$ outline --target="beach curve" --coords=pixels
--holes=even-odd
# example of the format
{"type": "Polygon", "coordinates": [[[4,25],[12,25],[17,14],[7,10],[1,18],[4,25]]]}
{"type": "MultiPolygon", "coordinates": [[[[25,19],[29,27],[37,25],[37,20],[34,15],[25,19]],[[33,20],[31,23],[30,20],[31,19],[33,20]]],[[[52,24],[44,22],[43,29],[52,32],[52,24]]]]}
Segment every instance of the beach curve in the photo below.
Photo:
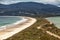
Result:
{"type": "Polygon", "coordinates": [[[37,20],[34,18],[28,17],[24,17],[25,19],[29,19],[28,20],[19,24],[14,27],[1,31],[0,32],[0,40],[3,40],[8,38],[21,31],[27,28],[28,27],[29,27],[34,24],[37,20]]]}

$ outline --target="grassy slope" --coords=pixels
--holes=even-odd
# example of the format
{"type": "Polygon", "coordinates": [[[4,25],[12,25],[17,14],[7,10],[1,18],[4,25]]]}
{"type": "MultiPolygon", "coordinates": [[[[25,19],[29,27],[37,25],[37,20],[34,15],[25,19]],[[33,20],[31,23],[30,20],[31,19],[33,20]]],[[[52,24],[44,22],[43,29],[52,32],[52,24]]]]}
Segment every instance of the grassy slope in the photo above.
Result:
{"type": "MultiPolygon", "coordinates": [[[[11,37],[5,40],[60,40],[60,39],[56,38],[52,36],[51,36],[44,31],[40,29],[37,29],[37,27],[43,24],[48,23],[49,23],[47,20],[39,18],[35,18],[37,19],[37,22],[28,28],[18,33],[11,37]]],[[[47,28],[47,30],[48,30],[48,29],[47,28]]]]}

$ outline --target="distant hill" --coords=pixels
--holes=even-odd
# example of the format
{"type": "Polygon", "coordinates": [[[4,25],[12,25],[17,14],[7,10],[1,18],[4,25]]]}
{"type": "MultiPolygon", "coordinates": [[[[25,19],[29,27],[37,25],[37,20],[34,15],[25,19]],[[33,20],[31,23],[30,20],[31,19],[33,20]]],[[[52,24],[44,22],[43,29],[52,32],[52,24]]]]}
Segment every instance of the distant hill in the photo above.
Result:
{"type": "Polygon", "coordinates": [[[60,14],[60,7],[54,6],[56,5],[46,4],[33,2],[22,2],[18,3],[9,5],[4,5],[0,4],[0,15],[32,15],[37,16],[35,15],[40,16],[52,16],[56,15],[59,16],[60,14]]]}

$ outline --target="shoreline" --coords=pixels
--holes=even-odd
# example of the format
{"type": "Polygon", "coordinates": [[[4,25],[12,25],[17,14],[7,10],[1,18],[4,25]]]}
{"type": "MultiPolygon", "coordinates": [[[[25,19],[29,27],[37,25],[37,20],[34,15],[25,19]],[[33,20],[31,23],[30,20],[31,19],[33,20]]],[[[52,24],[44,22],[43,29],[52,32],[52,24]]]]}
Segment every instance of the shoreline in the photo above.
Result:
{"type": "Polygon", "coordinates": [[[55,37],[47,33],[46,33],[46,31],[50,31],[52,33],[57,35],[60,35],[60,29],[59,29],[56,27],[53,24],[51,25],[49,21],[43,18],[39,18],[40,17],[36,18],[37,21],[36,21],[36,23],[33,24],[33,25],[27,28],[28,28],[14,35],[13,36],[5,40],[27,40],[28,39],[28,40],[44,40],[46,38],[46,40],[54,40],[55,39],[55,40],[60,40],[60,39],[58,39],[57,37],[55,37]],[[42,28],[42,29],[39,29],[42,28]],[[45,25],[45,24],[47,24],[45,25]],[[44,35],[42,36],[42,35],[44,35]],[[34,37],[32,38],[32,37],[34,37]],[[43,26],[42,25],[43,25],[43,26]],[[46,25],[47,25],[47,26],[46,25]],[[41,27],[42,26],[42,27],[41,27]],[[44,39],[43,38],[44,38],[44,39]]]}
{"type": "Polygon", "coordinates": [[[56,19],[55,18],[57,18],[57,17],[48,17],[48,18],[44,18],[50,22],[50,24],[54,24],[57,28],[60,29],[60,25],[59,26],[60,22],[58,22],[59,21],[59,17],[58,20],[56,19]],[[54,18],[54,19],[53,19],[54,18]]]}
{"type": "MultiPolygon", "coordinates": [[[[19,20],[13,23],[1,26],[0,29],[0,31],[3,30],[9,27],[10,28],[10,26],[14,26],[19,24],[20,23],[25,22],[23,21],[27,21],[27,19],[26,19],[22,17],[22,19],[20,16],[21,20],[19,20]],[[7,27],[7,26],[8,26],[8,27],[7,27]]],[[[0,16],[1,17],[10,17],[12,16],[0,16]]],[[[14,16],[11,17],[15,17],[16,16],[14,16]]],[[[17,17],[18,17],[18,16],[17,15],[17,17]]]]}
{"type": "Polygon", "coordinates": [[[36,19],[28,17],[23,17],[27,19],[29,19],[24,22],[22,22],[15,26],[11,28],[9,28],[5,30],[0,31],[0,40],[3,40],[8,38],[21,31],[25,29],[30,26],[36,22],[36,19]]]}

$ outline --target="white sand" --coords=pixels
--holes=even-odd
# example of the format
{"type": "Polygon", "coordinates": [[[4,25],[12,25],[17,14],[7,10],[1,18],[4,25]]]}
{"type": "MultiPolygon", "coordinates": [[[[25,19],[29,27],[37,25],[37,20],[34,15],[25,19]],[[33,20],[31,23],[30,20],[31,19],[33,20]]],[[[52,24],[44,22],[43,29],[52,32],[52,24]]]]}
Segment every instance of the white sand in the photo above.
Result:
{"type": "Polygon", "coordinates": [[[15,27],[8,29],[1,31],[0,32],[0,40],[3,40],[8,38],[21,31],[27,28],[28,27],[29,27],[36,22],[36,19],[28,17],[23,17],[29,20],[25,21],[21,22],[23,23],[18,23],[20,24],[15,26],[15,27]]]}

